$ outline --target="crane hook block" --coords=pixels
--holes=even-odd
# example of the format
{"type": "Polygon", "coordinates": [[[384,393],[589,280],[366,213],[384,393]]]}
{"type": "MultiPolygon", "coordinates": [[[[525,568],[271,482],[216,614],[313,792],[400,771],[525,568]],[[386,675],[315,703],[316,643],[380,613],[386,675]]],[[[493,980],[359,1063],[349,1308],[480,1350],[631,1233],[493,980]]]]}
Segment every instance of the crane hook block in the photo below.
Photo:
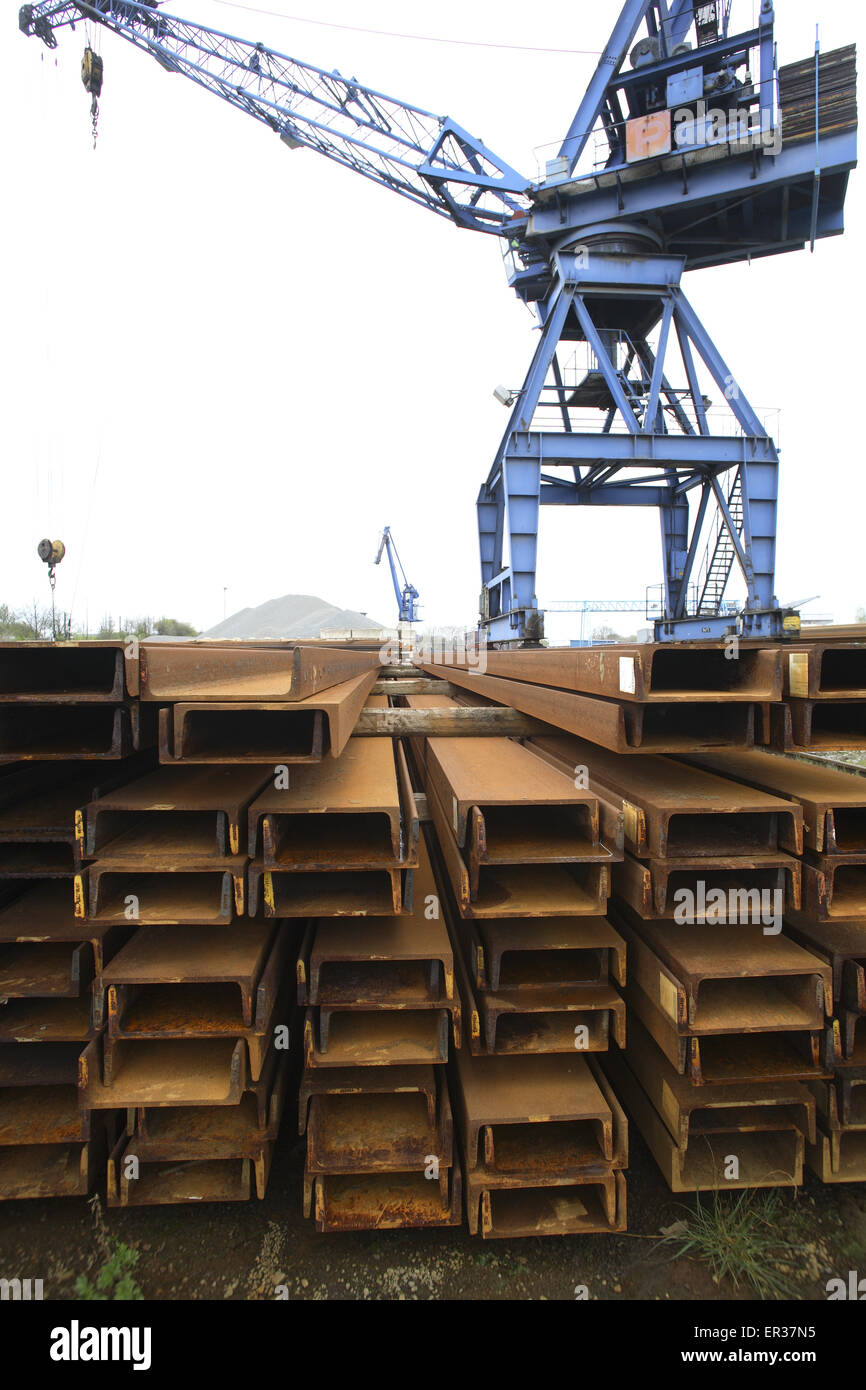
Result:
{"type": "Polygon", "coordinates": [[[45,538],[40,541],[37,548],[37,552],[40,559],[53,568],[57,564],[65,557],[65,546],[62,541],[45,538]]]}
{"type": "Polygon", "coordinates": [[[86,91],[96,99],[101,95],[104,66],[102,57],[89,47],[85,47],[81,65],[81,78],[86,91]]]}

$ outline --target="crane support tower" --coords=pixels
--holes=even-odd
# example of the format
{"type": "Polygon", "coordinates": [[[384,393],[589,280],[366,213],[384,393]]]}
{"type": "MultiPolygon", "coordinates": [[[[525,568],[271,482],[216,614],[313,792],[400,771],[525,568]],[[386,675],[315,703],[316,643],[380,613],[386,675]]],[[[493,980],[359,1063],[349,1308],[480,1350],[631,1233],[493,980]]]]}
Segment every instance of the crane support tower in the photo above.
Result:
{"type": "Polygon", "coordinates": [[[477,499],[481,571],[481,626],[491,644],[506,645],[539,638],[544,625],[535,590],[540,506],[641,506],[660,514],[664,595],[654,631],[658,641],[719,637],[734,630],[744,637],[779,638],[799,631],[799,614],[781,608],[774,593],[779,457],[773,438],[682,289],[684,272],[792,251],[841,232],[848,177],[856,162],[856,53],[853,45],[778,67],[772,0],[760,0],[756,24],[736,33],[731,26],[732,0],[627,0],[557,154],[535,178],[526,178],[453,121],[253,43],[128,0],[44,0],[20,8],[19,27],[54,48],[57,29],[87,17],[268,126],[290,149],[311,148],[468,229],[500,237],[510,286],[537,315],[540,337],[522,388],[505,394],[510,420],[477,499]],[[723,595],[735,567],[745,590],[744,606],[732,615],[723,595]]]}

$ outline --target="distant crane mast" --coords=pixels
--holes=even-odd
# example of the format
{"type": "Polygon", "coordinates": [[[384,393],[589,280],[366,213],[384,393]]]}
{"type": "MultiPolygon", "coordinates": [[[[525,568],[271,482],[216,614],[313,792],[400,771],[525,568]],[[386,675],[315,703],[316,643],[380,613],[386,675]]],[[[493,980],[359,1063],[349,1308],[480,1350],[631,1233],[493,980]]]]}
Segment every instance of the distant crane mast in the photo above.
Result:
{"type": "Polygon", "coordinates": [[[384,551],[387,551],[392,581],[398,605],[399,623],[414,623],[420,621],[418,609],[419,595],[417,590],[408,580],[390,531],[390,527],[386,526],[382,533],[375,561],[376,566],[380,563],[384,551]]]}

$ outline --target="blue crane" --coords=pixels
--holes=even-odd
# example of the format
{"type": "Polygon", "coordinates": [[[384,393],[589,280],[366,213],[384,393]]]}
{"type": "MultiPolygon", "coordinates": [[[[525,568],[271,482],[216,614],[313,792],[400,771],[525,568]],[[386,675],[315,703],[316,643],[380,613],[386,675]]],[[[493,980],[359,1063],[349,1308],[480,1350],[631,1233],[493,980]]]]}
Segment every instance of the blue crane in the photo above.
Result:
{"type": "MultiPolygon", "coordinates": [[[[842,232],[848,176],[857,161],[854,45],[777,67],[773,0],[760,0],[756,23],[736,33],[731,28],[732,0],[626,0],[592,78],[554,158],[532,179],[524,177],[457,123],[268,48],[128,0],[44,0],[20,8],[19,27],[54,48],[57,30],[86,17],[265,124],[291,149],[311,148],[465,228],[500,237],[511,288],[535,312],[541,333],[521,389],[494,393],[511,411],[504,435],[477,498],[481,578],[480,624],[489,642],[502,646],[539,638],[544,628],[535,585],[540,506],[641,506],[659,513],[664,569],[657,641],[714,638],[734,630],[745,637],[780,638],[799,631],[799,614],[780,605],[774,592],[779,456],[771,435],[683,291],[684,272],[793,251],[842,232]],[[735,616],[724,592],[735,569],[746,592],[735,616]]],[[[101,86],[102,64],[88,49],[81,74],[95,101],[101,86]]]]}
{"type": "Polygon", "coordinates": [[[399,622],[413,623],[420,620],[417,606],[419,599],[418,591],[408,580],[396,549],[389,527],[386,526],[382,533],[375,561],[376,566],[380,563],[383,551],[387,550],[388,558],[394,590],[397,599],[399,622]]]}

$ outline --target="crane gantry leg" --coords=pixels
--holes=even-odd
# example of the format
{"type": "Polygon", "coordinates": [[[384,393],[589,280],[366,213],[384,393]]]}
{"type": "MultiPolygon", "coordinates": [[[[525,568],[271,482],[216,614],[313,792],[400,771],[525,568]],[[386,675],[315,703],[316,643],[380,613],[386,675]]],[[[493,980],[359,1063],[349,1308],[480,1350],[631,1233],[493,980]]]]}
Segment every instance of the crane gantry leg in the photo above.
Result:
{"type": "Polygon", "coordinates": [[[491,470],[477,500],[482,569],[482,625],[493,644],[536,638],[541,627],[536,592],[536,559],[541,505],[628,506],[656,507],[660,514],[665,569],[663,608],[656,622],[656,640],[721,636],[731,628],[731,616],[719,612],[719,600],[733,566],[740,570],[747,592],[740,629],[744,635],[778,636],[785,620],[773,591],[778,465],[776,446],[681,289],[683,259],[643,245],[624,246],[621,231],[614,246],[601,233],[593,242],[557,253],[555,283],[544,307],[540,341],[491,470]],[[567,385],[562,375],[561,354],[567,344],[582,344],[587,364],[567,385]],[[710,534],[703,570],[699,568],[700,546],[710,534]],[[698,372],[714,393],[712,412],[698,372]]]}

